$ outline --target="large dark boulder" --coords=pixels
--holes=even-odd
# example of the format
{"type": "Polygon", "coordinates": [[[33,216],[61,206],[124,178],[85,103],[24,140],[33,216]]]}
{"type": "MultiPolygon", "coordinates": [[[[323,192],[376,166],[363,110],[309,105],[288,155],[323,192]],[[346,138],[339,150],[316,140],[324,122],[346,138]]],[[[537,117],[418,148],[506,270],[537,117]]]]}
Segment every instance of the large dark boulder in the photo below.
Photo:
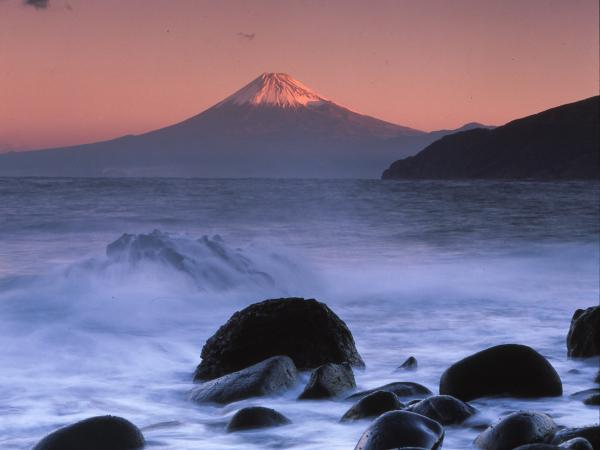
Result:
{"type": "Polygon", "coordinates": [[[297,370],[292,360],[286,356],[274,356],[244,369],[201,384],[190,392],[190,399],[198,403],[212,403],[225,404],[252,397],[272,395],[280,392],[295,384],[297,377],[297,370]]]}
{"type": "Polygon", "coordinates": [[[347,364],[337,364],[329,363],[319,367],[313,371],[307,384],[303,392],[300,394],[299,399],[320,399],[334,397],[338,396],[344,392],[356,387],[354,375],[351,367],[347,364]]]}
{"type": "Polygon", "coordinates": [[[568,355],[572,357],[588,357],[600,355],[600,306],[586,308],[585,310],[581,309],[576,310],[572,318],[570,328],[567,337],[567,343],[568,355]]]}
{"type": "Polygon", "coordinates": [[[575,438],[581,437],[589,441],[594,450],[600,450],[600,426],[595,425],[593,426],[589,426],[564,429],[556,433],[552,441],[553,444],[560,444],[575,438]]]}
{"type": "Polygon", "coordinates": [[[421,399],[433,395],[433,393],[426,387],[420,384],[412,382],[394,382],[376,388],[355,393],[347,398],[349,400],[354,400],[362,398],[376,391],[382,391],[391,392],[401,398],[410,398],[414,399],[417,398],[421,399]]]}
{"type": "Polygon", "coordinates": [[[363,367],[364,363],[356,348],[351,332],[343,321],[326,305],[313,299],[306,300],[301,298],[283,298],[263,301],[249,306],[233,315],[205,344],[201,354],[202,360],[197,368],[194,376],[195,380],[209,380],[244,368],[275,355],[288,355],[300,370],[312,369],[327,363],[348,363],[354,366],[363,367]]]}
{"type": "Polygon", "coordinates": [[[439,423],[418,414],[405,411],[392,411],[384,414],[377,418],[367,429],[361,437],[354,450],[383,450],[401,448],[419,448],[431,450],[441,449],[444,436],[444,429],[439,423]]]}
{"type": "Polygon", "coordinates": [[[443,425],[458,424],[463,422],[476,413],[476,409],[464,402],[451,396],[445,395],[438,395],[429,397],[409,407],[410,411],[427,417],[443,425]]]}
{"type": "Polygon", "coordinates": [[[440,394],[451,395],[465,401],[487,396],[500,395],[505,395],[517,397],[535,397],[558,396],[562,395],[562,382],[556,371],[544,357],[530,347],[514,344],[508,344],[492,347],[477,353],[455,363],[444,372],[440,381],[440,394]]]}
{"type": "Polygon", "coordinates": [[[231,432],[272,427],[281,426],[292,422],[282,414],[273,409],[257,406],[252,407],[246,407],[236,412],[230,421],[227,427],[227,431],[231,432]]]}
{"type": "Polygon", "coordinates": [[[142,448],[145,443],[143,435],[135,425],[123,418],[109,415],[89,418],[65,427],[53,432],[45,437],[32,450],[130,450],[142,448]]]}
{"type": "Polygon", "coordinates": [[[508,415],[504,417],[496,424],[491,426],[481,433],[475,441],[477,447],[487,450],[511,450],[522,445],[538,443],[548,443],[552,438],[558,427],[551,418],[545,414],[527,411],[520,411],[508,415]]]}
{"type": "Polygon", "coordinates": [[[341,421],[350,421],[379,416],[385,412],[403,409],[404,405],[400,401],[394,393],[385,391],[376,391],[362,398],[357,402],[345,413],[341,419],[341,421]]]}

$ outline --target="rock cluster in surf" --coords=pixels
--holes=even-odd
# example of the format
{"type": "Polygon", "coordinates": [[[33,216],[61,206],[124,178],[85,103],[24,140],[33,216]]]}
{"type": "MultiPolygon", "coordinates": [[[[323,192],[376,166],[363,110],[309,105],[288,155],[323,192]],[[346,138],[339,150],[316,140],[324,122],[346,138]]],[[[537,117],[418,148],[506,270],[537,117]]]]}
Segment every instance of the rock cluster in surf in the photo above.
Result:
{"type": "MultiPolygon", "coordinates": [[[[347,401],[353,403],[339,421],[346,423],[370,421],[354,450],[382,450],[392,448],[427,450],[441,449],[447,426],[467,426],[478,410],[468,402],[482,397],[499,396],[536,398],[562,395],[562,382],[552,365],[540,354],[530,347],[514,344],[506,344],[485,349],[451,365],[440,378],[439,396],[416,382],[400,381],[347,395],[357,387],[352,367],[365,367],[350,331],[344,322],[324,304],[313,300],[292,298],[271,300],[252,305],[237,313],[208,340],[202,352],[203,359],[194,376],[196,383],[189,396],[195,402],[222,405],[250,398],[282,395],[301,386],[299,371],[311,370],[310,377],[299,398],[317,401],[347,401]],[[323,331],[319,326],[330,327],[323,331]]],[[[563,429],[546,413],[535,411],[516,411],[507,414],[481,432],[473,444],[482,450],[600,450],[600,425],[563,429]]],[[[141,430],[123,418],[103,416],[88,419],[55,431],[40,441],[34,450],[106,449],[121,450],[140,448],[145,442],[141,430]]],[[[598,307],[575,312],[567,341],[569,355],[573,357],[597,355],[593,341],[598,329],[595,324],[598,307]]],[[[225,431],[234,432],[288,425],[291,421],[287,416],[271,408],[257,405],[240,408],[230,419],[225,431]]],[[[577,399],[588,391],[583,391],[571,397],[577,399]]]]}

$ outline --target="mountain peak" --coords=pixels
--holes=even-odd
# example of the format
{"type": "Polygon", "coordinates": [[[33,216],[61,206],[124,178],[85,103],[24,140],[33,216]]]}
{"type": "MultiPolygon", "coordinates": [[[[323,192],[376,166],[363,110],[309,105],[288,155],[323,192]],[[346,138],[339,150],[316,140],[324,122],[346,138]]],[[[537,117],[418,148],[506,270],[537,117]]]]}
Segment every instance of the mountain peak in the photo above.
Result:
{"type": "Polygon", "coordinates": [[[226,104],[243,105],[252,105],[257,106],[262,105],[286,108],[294,108],[311,106],[320,104],[329,100],[321,96],[297,80],[285,73],[263,73],[254,80],[218,104],[219,107],[226,104]]]}

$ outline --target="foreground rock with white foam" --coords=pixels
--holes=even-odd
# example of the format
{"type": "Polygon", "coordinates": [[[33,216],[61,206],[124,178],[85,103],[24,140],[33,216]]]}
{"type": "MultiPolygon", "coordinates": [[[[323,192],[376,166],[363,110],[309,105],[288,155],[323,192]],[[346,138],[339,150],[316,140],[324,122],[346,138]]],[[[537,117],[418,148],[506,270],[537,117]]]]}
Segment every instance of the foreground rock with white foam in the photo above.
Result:
{"type": "Polygon", "coordinates": [[[269,300],[253,304],[235,313],[206,343],[201,352],[202,361],[198,366],[194,375],[194,380],[210,380],[242,369],[276,355],[285,355],[291,358],[299,370],[312,369],[328,363],[342,364],[346,363],[352,366],[364,367],[364,363],[356,348],[352,334],[346,325],[328,306],[313,299],[306,300],[302,298],[282,298],[269,300]]]}
{"type": "Polygon", "coordinates": [[[203,383],[193,389],[190,394],[190,399],[198,403],[210,403],[225,404],[253,397],[259,397],[277,394],[291,387],[296,383],[297,371],[293,362],[288,356],[275,356],[246,368],[203,383]]]}

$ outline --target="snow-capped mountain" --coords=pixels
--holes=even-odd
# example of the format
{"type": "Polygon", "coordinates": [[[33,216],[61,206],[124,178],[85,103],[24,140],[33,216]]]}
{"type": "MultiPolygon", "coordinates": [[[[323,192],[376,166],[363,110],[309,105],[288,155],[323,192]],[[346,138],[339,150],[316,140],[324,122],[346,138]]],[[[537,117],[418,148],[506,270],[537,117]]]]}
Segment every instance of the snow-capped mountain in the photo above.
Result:
{"type": "Polygon", "coordinates": [[[0,154],[0,175],[117,176],[194,176],[217,177],[377,177],[389,161],[413,154],[440,137],[440,132],[428,133],[394,124],[354,112],[318,94],[285,73],[264,73],[244,87],[207,110],[180,123],[140,135],[123,137],[109,141],[70,147],[0,154]]]}
{"type": "Polygon", "coordinates": [[[321,96],[287,74],[283,73],[263,73],[263,74],[218,104],[217,107],[228,104],[241,105],[266,105],[285,108],[294,108],[312,106],[317,106],[329,100],[321,96]]]}

